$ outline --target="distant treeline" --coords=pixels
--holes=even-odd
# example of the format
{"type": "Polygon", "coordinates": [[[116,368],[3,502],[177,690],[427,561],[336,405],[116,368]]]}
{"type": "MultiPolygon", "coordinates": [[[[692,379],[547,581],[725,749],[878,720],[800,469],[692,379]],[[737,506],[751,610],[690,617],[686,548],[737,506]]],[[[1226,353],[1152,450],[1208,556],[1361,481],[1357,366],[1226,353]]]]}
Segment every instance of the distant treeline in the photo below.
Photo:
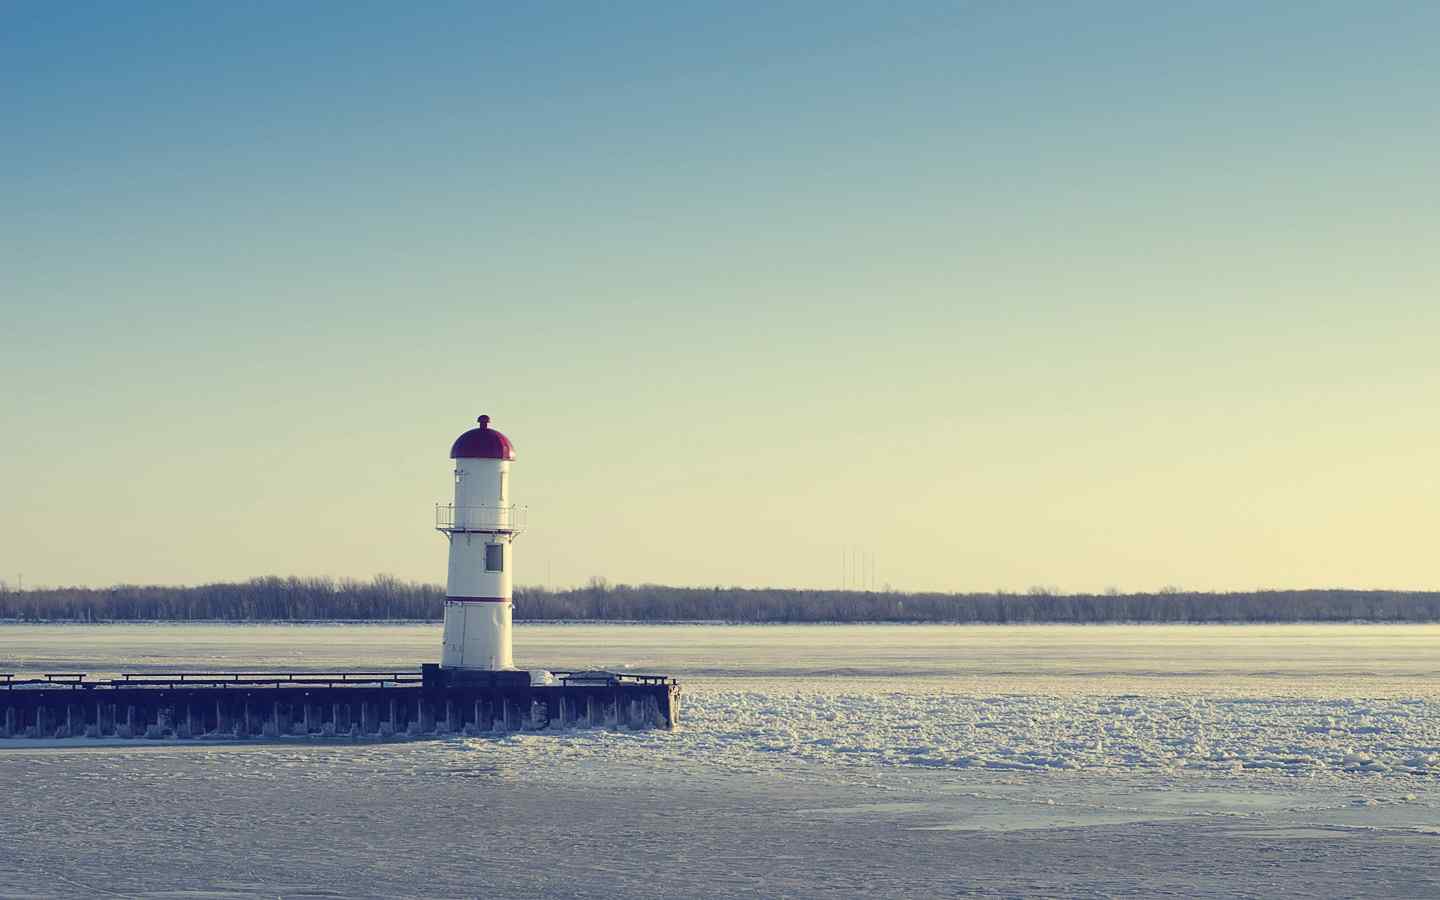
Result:
{"type": "MultiPolygon", "coordinates": [[[[1021,595],[1001,592],[960,594],[610,585],[597,578],[584,587],[562,590],[520,588],[514,597],[517,620],[716,621],[755,623],[856,622],[1055,623],[1148,622],[1316,622],[1337,621],[1440,622],[1440,592],[1314,590],[1201,593],[1167,589],[1157,593],[1107,594],[1065,594],[1037,589],[1021,595]]],[[[0,588],[0,619],[39,621],[225,620],[230,621],[377,620],[439,620],[442,614],[443,588],[382,576],[369,581],[271,577],[190,587],[124,586],[103,589],[55,588],[19,591],[0,588]]]]}

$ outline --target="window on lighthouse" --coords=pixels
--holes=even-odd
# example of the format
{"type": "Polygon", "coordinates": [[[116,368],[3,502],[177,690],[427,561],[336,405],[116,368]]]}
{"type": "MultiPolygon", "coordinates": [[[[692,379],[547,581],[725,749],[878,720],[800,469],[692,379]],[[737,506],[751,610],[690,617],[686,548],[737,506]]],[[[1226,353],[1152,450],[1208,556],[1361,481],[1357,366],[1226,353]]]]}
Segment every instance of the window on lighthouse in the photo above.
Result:
{"type": "Polygon", "coordinates": [[[486,571],[491,572],[498,572],[503,571],[504,551],[504,544],[487,544],[485,550],[485,559],[486,571]]]}

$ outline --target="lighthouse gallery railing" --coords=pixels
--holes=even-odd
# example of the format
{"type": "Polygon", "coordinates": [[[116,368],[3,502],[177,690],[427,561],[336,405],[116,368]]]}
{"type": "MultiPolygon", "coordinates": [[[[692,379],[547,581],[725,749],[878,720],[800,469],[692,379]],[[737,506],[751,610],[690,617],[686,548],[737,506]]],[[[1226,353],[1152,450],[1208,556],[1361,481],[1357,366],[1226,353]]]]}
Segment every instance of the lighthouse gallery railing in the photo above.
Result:
{"type": "Polygon", "coordinates": [[[435,528],[443,533],[469,532],[519,533],[527,525],[528,511],[525,506],[456,506],[452,504],[437,504],[435,510],[435,528]]]}

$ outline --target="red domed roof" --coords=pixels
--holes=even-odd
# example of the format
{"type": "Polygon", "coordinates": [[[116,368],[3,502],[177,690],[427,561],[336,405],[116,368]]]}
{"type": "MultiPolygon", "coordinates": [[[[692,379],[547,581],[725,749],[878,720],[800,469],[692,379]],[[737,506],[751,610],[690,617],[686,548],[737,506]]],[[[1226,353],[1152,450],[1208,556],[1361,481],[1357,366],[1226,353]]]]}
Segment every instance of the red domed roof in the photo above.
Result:
{"type": "Polygon", "coordinates": [[[511,460],[515,459],[513,446],[507,437],[498,431],[489,428],[489,415],[483,415],[478,418],[479,426],[464,433],[456,439],[451,448],[450,459],[468,458],[481,458],[511,460]]]}

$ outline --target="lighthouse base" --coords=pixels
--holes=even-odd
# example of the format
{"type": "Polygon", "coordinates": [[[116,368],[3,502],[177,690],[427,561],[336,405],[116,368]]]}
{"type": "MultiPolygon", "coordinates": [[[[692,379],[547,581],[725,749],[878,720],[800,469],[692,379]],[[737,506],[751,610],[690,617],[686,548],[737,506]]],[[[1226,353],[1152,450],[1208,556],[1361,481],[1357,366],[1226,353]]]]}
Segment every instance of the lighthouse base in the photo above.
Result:
{"type": "Polygon", "coordinates": [[[527,688],[531,685],[531,677],[528,671],[508,669],[492,670],[443,667],[436,664],[426,663],[421,666],[422,684],[426,689],[455,688],[527,688]]]}
{"type": "Polygon", "coordinates": [[[508,598],[461,598],[447,596],[444,606],[441,665],[446,669],[495,670],[514,670],[512,656],[512,606],[508,598]]]}

